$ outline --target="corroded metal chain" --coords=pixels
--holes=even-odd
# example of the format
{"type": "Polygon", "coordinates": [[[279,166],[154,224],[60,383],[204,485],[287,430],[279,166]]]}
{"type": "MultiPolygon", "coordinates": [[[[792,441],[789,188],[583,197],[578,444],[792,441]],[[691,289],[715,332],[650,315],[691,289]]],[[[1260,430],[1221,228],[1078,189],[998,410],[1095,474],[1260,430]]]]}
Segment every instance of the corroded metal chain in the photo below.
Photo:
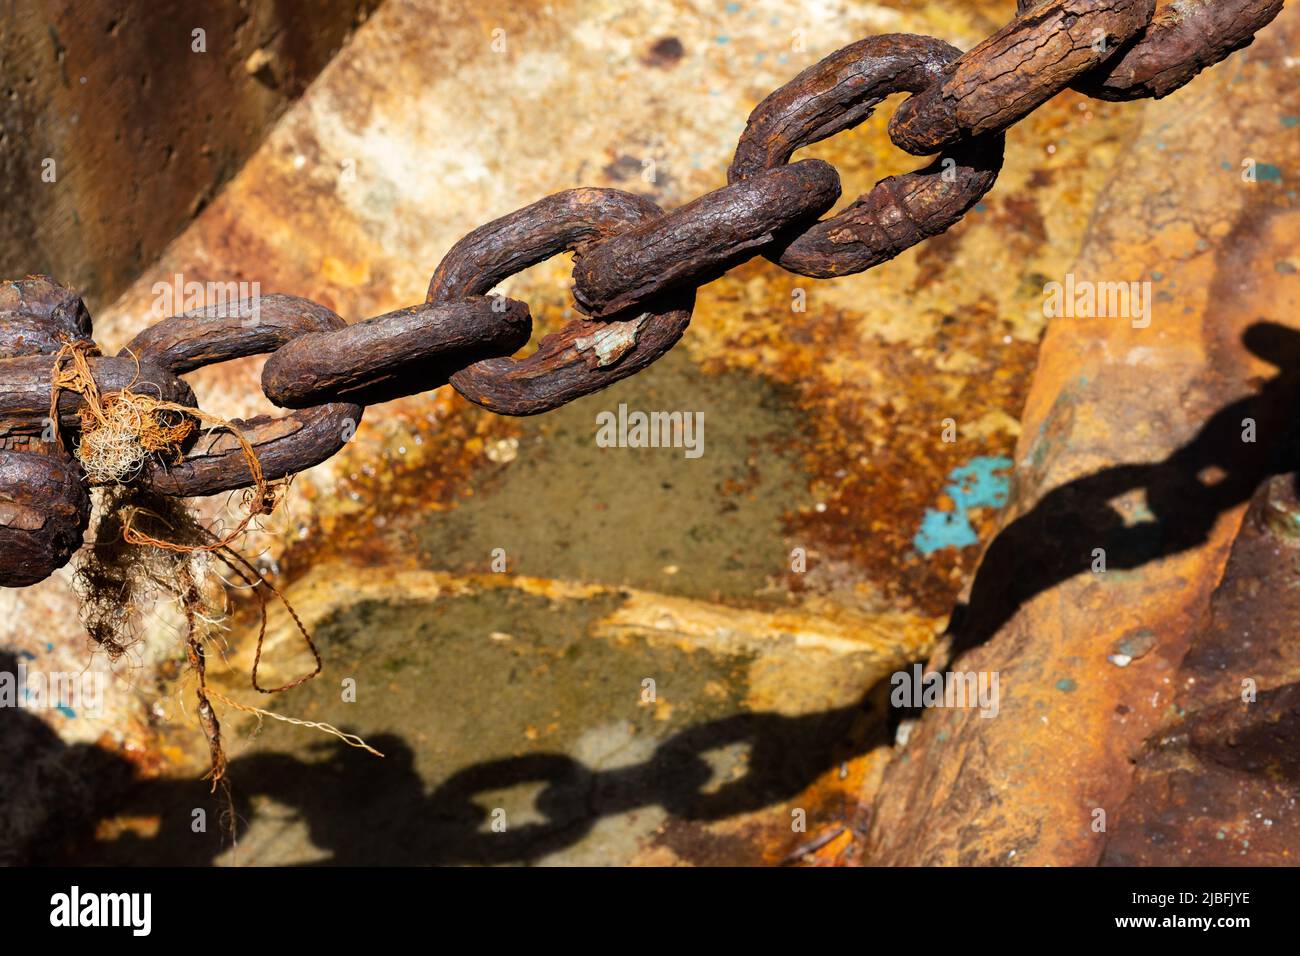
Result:
{"type": "MultiPolygon", "coordinates": [[[[614,189],[584,188],[557,193],[476,229],[453,246],[433,274],[424,303],[351,325],[320,305],[290,295],[263,296],[255,307],[210,308],[164,319],[135,338],[118,354],[88,360],[101,393],[142,388],[163,401],[197,406],[181,375],[206,365],[269,352],[262,391],[289,414],[237,422],[270,480],[323,462],[349,440],[366,405],[450,384],[472,403],[508,416],[538,414],[613,384],[653,363],[676,343],[689,324],[697,288],[757,254],[803,277],[833,277],[862,272],[951,227],[993,186],[1002,164],[1005,130],[1067,87],[1107,101],[1166,96],[1252,39],[1282,9],[1282,0],[1175,0],[1155,11],[1155,0],[1020,0],[1016,18],[966,54],[936,38],[894,34],[866,38],[833,53],[764,99],[751,114],[728,171],[728,184],[667,213],[648,199],[614,189]],[[788,163],[794,151],[865,122],[887,95],[910,92],[888,125],[892,141],[910,154],[939,156],[922,169],[882,180],[843,211],[821,220],[841,196],[837,170],[817,159],[788,163]],[[584,317],[547,336],[529,357],[509,358],[532,337],[528,305],[489,293],[507,277],[565,251],[574,253],[574,299],[584,317]]],[[[43,276],[0,285],[0,584],[17,587],[43,580],[79,548],[91,512],[86,478],[78,463],[49,433],[54,357],[68,340],[90,343],[91,319],[78,296],[43,276]]],[[[178,464],[150,460],[133,482],[171,496],[203,496],[250,485],[249,464],[234,436],[209,434],[195,439],[178,464]]],[[[77,429],[80,395],[60,394],[57,427],[77,429]]]]}

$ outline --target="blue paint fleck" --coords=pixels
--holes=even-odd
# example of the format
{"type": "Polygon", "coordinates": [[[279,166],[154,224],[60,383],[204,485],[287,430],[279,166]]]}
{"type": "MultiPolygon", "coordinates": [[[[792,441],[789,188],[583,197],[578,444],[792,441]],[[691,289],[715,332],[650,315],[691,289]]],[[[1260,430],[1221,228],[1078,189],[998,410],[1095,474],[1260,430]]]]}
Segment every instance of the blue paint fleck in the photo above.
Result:
{"type": "Polygon", "coordinates": [[[76,712],[72,708],[65,705],[61,705],[57,707],[58,712],[64,716],[70,718],[76,718],[76,712]]]}
{"type": "Polygon", "coordinates": [[[1281,181],[1282,177],[1281,170],[1277,166],[1266,163],[1258,163],[1256,169],[1256,178],[1260,181],[1281,181]]]}
{"type": "Polygon", "coordinates": [[[720,35],[715,38],[715,42],[720,45],[729,43],[730,37],[726,35],[720,35]]]}
{"type": "Polygon", "coordinates": [[[981,202],[976,204],[974,208],[974,212],[978,213],[982,213],[987,211],[987,205],[981,202]]]}
{"type": "Polygon", "coordinates": [[[730,2],[726,4],[725,9],[727,13],[737,13],[741,8],[740,3],[730,2]]]}
{"type": "Polygon", "coordinates": [[[1056,682],[1055,686],[1058,690],[1069,693],[1077,689],[1077,683],[1072,679],[1068,678],[1064,678],[1056,682]]]}
{"type": "Polygon", "coordinates": [[[1004,506],[1009,493],[1009,481],[1007,477],[997,473],[1011,468],[1014,463],[1007,457],[977,456],[966,465],[950,471],[944,494],[954,502],[954,509],[951,513],[928,508],[912,543],[918,552],[926,556],[945,547],[964,548],[979,542],[969,518],[969,511],[975,508],[1004,506]]]}
{"type": "Polygon", "coordinates": [[[1281,117],[1281,124],[1286,128],[1293,128],[1300,125],[1300,117],[1289,116],[1281,117]]]}

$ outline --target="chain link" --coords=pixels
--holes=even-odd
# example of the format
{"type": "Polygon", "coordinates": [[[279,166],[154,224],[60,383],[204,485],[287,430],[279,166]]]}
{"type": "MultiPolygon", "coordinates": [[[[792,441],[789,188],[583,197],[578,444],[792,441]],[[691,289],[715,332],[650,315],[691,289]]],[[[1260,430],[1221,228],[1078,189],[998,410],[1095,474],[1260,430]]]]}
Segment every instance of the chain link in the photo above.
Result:
{"type": "MultiPolygon", "coordinates": [[[[94,379],[103,394],[129,387],[195,408],[194,395],[179,375],[212,364],[269,351],[262,387],[269,400],[294,412],[233,423],[250,439],[268,480],[300,471],[331,457],[352,436],[365,405],[450,384],[468,400],[500,414],[529,415],[547,411],[632,375],[668,352],[689,325],[696,289],[758,253],[800,276],[831,277],[862,272],[951,227],[992,187],[1003,163],[1004,131],[1066,87],[1107,101],[1166,96],[1245,45],[1280,12],[1283,0],[1178,0],[1155,10],[1155,0],[1018,0],[1017,14],[1008,24],[965,54],[936,38],[894,34],[862,39],[824,58],[763,100],[751,114],[722,187],[666,214],[648,199],[614,189],[566,189],[478,228],[454,245],[433,273],[425,303],[351,325],[320,305],[293,296],[269,296],[222,312],[209,309],[168,318],[143,332],[117,356],[90,359],[94,379]],[[892,142],[914,155],[940,154],[925,168],[883,180],[841,212],[819,221],[841,195],[837,171],[818,159],[788,163],[796,150],[861,124],[888,95],[910,92],[888,124],[892,142]],[[561,253],[574,253],[574,301],[583,315],[542,340],[534,354],[509,359],[532,335],[528,306],[490,292],[508,277],[561,253]]],[[[79,297],[45,276],[0,284],[0,585],[21,587],[47,577],[79,548],[90,513],[85,479],[75,459],[47,439],[53,355],[69,339],[89,340],[92,321],[79,297]]],[[[253,480],[236,440],[225,434],[199,437],[176,466],[152,461],[135,480],[165,494],[194,497],[245,487],[253,480]]],[[[62,426],[77,428],[78,395],[63,393],[57,409],[62,426]]]]}
{"type": "MultiPolygon", "coordinates": [[[[142,369],[161,369],[166,372],[181,373],[243,357],[275,351],[306,334],[347,329],[346,323],[332,311],[308,300],[288,295],[270,295],[187,313],[146,329],[123,349],[120,357],[134,357],[142,369]]],[[[350,439],[362,416],[361,405],[338,401],[292,412],[282,417],[265,416],[231,421],[252,446],[266,480],[275,480],[327,460],[350,439]]],[[[149,461],[138,482],[164,494],[180,497],[204,496],[246,487],[255,482],[243,450],[235,435],[214,432],[201,437],[186,453],[180,464],[149,461]]]]}

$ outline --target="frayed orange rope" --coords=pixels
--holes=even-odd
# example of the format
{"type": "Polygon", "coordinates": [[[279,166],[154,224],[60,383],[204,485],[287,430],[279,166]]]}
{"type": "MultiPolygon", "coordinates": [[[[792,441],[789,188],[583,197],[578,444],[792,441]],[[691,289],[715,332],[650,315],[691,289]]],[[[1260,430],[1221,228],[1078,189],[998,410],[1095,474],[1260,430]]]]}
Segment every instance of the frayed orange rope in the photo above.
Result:
{"type": "Polygon", "coordinates": [[[194,430],[194,418],[212,428],[222,428],[230,432],[239,443],[255,485],[244,494],[245,515],[229,534],[205,545],[184,545],[155,538],[133,527],[131,515],[124,524],[123,536],[129,543],[149,545],[181,553],[218,550],[226,547],[245,531],[255,517],[272,513],[278,501],[280,487],[268,484],[251,443],[232,422],[190,407],[133,392],[130,387],[102,396],[87,359],[95,347],[90,341],[66,339],[53,361],[50,415],[60,447],[64,447],[59,425],[58,400],[61,390],[79,393],[85,402],[80,412],[82,441],[76,452],[92,478],[99,481],[122,480],[142,464],[149,454],[174,452],[177,464],[184,458],[179,446],[194,430]],[[158,412],[173,412],[181,416],[177,425],[160,422],[158,412]],[[134,442],[139,451],[138,455],[121,450],[126,442],[134,442]],[[108,456],[108,468],[94,459],[97,454],[108,456]],[[96,436],[107,432],[108,441],[97,441],[96,436]],[[64,367],[64,359],[70,359],[71,367],[64,367]]]}

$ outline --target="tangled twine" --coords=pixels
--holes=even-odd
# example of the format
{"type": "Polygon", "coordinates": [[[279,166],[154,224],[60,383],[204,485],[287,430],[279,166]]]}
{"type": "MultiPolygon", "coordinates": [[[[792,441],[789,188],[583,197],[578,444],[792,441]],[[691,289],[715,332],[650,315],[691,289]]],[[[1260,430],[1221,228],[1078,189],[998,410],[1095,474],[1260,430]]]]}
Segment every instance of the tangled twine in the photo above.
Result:
{"type": "Polygon", "coordinates": [[[150,454],[171,453],[178,464],[181,459],[180,445],[194,432],[195,424],[185,407],[131,391],[130,385],[116,393],[102,396],[92,374],[87,356],[96,348],[86,340],[66,340],[55,357],[52,374],[50,416],[60,448],[64,447],[57,406],[60,392],[65,390],[79,393],[84,400],[80,409],[81,439],[75,452],[92,484],[119,483],[138,476],[150,454]],[[65,368],[64,359],[70,360],[70,366],[65,368]]]}
{"type": "MultiPolygon", "coordinates": [[[[52,366],[50,417],[59,446],[65,449],[57,407],[62,390],[80,394],[80,438],[75,453],[92,484],[120,486],[138,476],[154,455],[178,464],[184,459],[183,447],[201,421],[210,429],[225,429],[237,438],[254,483],[243,495],[244,515],[232,531],[220,537],[187,516],[172,523],[155,509],[134,505],[128,495],[113,500],[112,523],[121,527],[116,542],[159,549],[177,558],[213,554],[255,594],[259,604],[260,624],[251,676],[253,688],[264,694],[284,692],[319,675],[323,660],[306,627],[283,593],[230,544],[259,516],[272,513],[289,482],[268,483],[252,445],[233,423],[193,408],[133,391],[131,384],[114,393],[101,394],[88,360],[96,351],[93,342],[65,338],[52,366]],[[313,671],[271,689],[260,685],[258,674],[268,624],[266,589],[286,608],[315,661],[313,671]],[[152,521],[190,540],[166,540],[141,529],[152,521]]],[[[127,552],[104,540],[97,541],[90,560],[77,572],[91,612],[87,624],[90,635],[116,658],[126,649],[116,635],[127,616],[127,607],[108,608],[108,603],[128,601],[145,581],[177,596],[187,622],[186,654],[197,681],[198,718],[209,746],[212,789],[222,788],[233,816],[221,729],[210,699],[256,717],[260,726],[264,716],[334,735],[347,744],[383,756],[358,736],[342,732],[328,723],[300,720],[232,700],[208,686],[202,622],[208,621],[195,567],[185,562],[150,570],[141,581],[127,569],[127,552]]]]}
{"type": "Polygon", "coordinates": [[[229,431],[239,443],[254,482],[243,498],[245,514],[239,522],[226,536],[205,544],[179,544],[156,538],[137,529],[129,515],[122,532],[127,542],[187,553],[222,550],[244,532],[255,517],[272,513],[286,483],[269,484],[251,444],[234,423],[191,407],[132,391],[131,384],[117,392],[102,395],[89,365],[88,356],[96,350],[92,341],[66,339],[55,357],[51,378],[50,420],[60,447],[64,447],[58,412],[59,392],[70,391],[82,395],[83,405],[79,412],[81,437],[75,452],[92,484],[123,483],[138,475],[151,455],[171,454],[175,465],[183,461],[182,443],[195,431],[195,419],[213,429],[220,428],[229,431]]]}

